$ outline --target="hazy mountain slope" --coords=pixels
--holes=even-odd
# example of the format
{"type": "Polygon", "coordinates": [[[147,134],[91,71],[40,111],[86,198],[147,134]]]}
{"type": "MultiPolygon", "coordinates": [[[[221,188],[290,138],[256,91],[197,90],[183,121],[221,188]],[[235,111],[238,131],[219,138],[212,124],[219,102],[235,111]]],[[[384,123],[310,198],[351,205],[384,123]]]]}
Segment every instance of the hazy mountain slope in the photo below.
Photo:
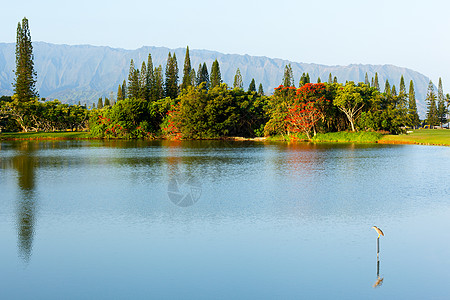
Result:
{"type": "MultiPolygon", "coordinates": [[[[111,92],[116,93],[118,85],[127,77],[131,58],[135,61],[136,68],[140,68],[143,61],[147,61],[148,54],[151,53],[154,66],[161,64],[164,69],[169,51],[175,51],[178,61],[181,81],[185,52],[185,48],[171,49],[160,47],[143,47],[135,50],[131,50],[85,45],[58,45],[40,42],[34,42],[35,65],[38,75],[37,87],[41,97],[56,98],[64,102],[75,103],[96,103],[98,98],[102,96],[110,96],[111,92]]],[[[262,83],[266,94],[270,94],[281,83],[285,64],[291,63],[294,73],[295,82],[298,83],[302,72],[308,72],[314,83],[319,76],[322,81],[327,81],[330,72],[337,77],[339,82],[350,80],[357,82],[363,81],[366,71],[370,79],[378,71],[379,81],[382,88],[386,79],[399,90],[400,75],[404,74],[407,90],[411,79],[414,81],[419,111],[423,118],[426,107],[424,100],[429,78],[413,70],[390,65],[367,65],[331,66],[304,63],[290,62],[285,60],[245,55],[225,54],[212,51],[190,49],[191,65],[197,70],[199,64],[205,62],[210,70],[213,61],[217,58],[220,64],[223,81],[232,86],[236,69],[239,68],[243,77],[245,90],[253,77],[258,85],[262,83]]],[[[11,43],[0,43],[0,94],[8,95],[12,94],[13,71],[15,67],[15,45],[11,43]]]]}

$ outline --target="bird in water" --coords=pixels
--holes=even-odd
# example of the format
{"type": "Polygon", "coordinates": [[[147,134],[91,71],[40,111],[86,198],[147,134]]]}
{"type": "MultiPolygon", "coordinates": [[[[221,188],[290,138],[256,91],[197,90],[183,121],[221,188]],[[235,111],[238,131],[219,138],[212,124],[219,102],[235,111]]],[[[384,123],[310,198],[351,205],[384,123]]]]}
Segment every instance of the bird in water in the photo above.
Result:
{"type": "Polygon", "coordinates": [[[378,237],[379,239],[380,235],[384,236],[384,234],[382,230],[376,226],[371,227],[376,230],[375,231],[378,233],[378,237]]]}

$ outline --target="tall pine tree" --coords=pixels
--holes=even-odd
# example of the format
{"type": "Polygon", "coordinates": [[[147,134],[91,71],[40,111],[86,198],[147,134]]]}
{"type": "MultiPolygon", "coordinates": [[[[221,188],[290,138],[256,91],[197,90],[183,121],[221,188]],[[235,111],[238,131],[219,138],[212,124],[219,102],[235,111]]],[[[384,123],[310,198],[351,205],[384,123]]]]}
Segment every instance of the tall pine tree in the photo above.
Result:
{"type": "Polygon", "coordinates": [[[139,99],[148,100],[147,81],[147,77],[148,73],[147,72],[147,68],[145,62],[142,62],[141,71],[140,69],[139,78],[139,88],[138,97],[139,99]]]}
{"type": "Polygon", "coordinates": [[[283,79],[282,84],[283,86],[288,87],[292,87],[295,85],[294,80],[293,71],[291,65],[292,64],[289,64],[285,66],[283,79]]]}
{"type": "Polygon", "coordinates": [[[264,95],[264,92],[262,83],[261,82],[258,88],[258,94],[262,96],[264,95]]]}
{"type": "Polygon", "coordinates": [[[376,87],[374,88],[378,91],[380,91],[379,81],[378,79],[378,75],[376,71],[375,76],[373,87],[376,87]]]}
{"type": "Polygon", "coordinates": [[[418,115],[416,102],[415,97],[414,85],[413,80],[410,81],[408,97],[409,101],[408,106],[408,121],[410,126],[415,127],[419,125],[420,123],[419,115],[418,115]]]}
{"type": "Polygon", "coordinates": [[[426,100],[427,104],[427,121],[431,128],[432,128],[437,125],[439,121],[438,119],[436,103],[436,98],[437,98],[434,91],[434,87],[432,81],[430,80],[428,87],[426,100]]]}
{"type": "Polygon", "coordinates": [[[445,106],[446,99],[444,95],[443,89],[442,80],[443,79],[439,78],[438,89],[438,93],[437,112],[437,116],[439,120],[440,125],[442,128],[442,124],[446,122],[446,116],[447,112],[446,105],[445,106]]]}
{"type": "Polygon", "coordinates": [[[333,82],[332,75],[333,74],[329,73],[328,84],[332,84],[333,82]]]}
{"type": "Polygon", "coordinates": [[[256,92],[256,84],[254,79],[253,77],[249,85],[248,91],[251,92],[256,92]]]}
{"type": "Polygon", "coordinates": [[[211,89],[215,87],[220,85],[222,82],[220,68],[219,63],[216,58],[212,65],[210,79],[210,83],[211,89]]]}
{"type": "Polygon", "coordinates": [[[365,74],[365,84],[369,86],[370,88],[370,82],[369,81],[367,71],[365,74]]]}
{"type": "Polygon", "coordinates": [[[236,89],[243,89],[243,81],[241,73],[239,68],[237,68],[236,73],[234,79],[233,88],[236,89]]]}
{"type": "Polygon", "coordinates": [[[118,101],[124,100],[123,94],[122,92],[122,88],[120,84],[118,85],[117,100],[118,101]]]}
{"type": "Polygon", "coordinates": [[[146,85],[145,90],[146,88],[146,100],[149,101],[154,100],[156,99],[152,99],[152,88],[154,81],[154,69],[153,65],[152,58],[151,54],[149,52],[147,63],[147,68],[146,85]]]}
{"type": "Polygon", "coordinates": [[[175,53],[174,52],[173,57],[169,51],[167,62],[165,74],[165,96],[170,98],[173,99],[177,98],[178,94],[178,69],[176,57],[175,53]]]}
{"type": "Polygon", "coordinates": [[[34,60],[33,49],[28,21],[27,18],[23,18],[22,23],[18,22],[15,53],[16,57],[15,82],[13,84],[15,96],[16,94],[19,101],[23,102],[32,100],[34,98],[39,97],[35,87],[37,74],[34,68],[34,60]]]}
{"type": "Polygon", "coordinates": [[[186,50],[185,58],[184,62],[183,75],[181,87],[181,89],[187,89],[188,86],[190,86],[192,81],[190,75],[191,77],[191,64],[189,51],[189,47],[187,45],[186,50]]]}
{"type": "Polygon", "coordinates": [[[139,70],[135,68],[134,62],[131,58],[130,67],[128,78],[128,87],[127,94],[128,98],[132,99],[133,98],[138,98],[139,94],[139,85],[140,87],[139,80],[139,70]]]}

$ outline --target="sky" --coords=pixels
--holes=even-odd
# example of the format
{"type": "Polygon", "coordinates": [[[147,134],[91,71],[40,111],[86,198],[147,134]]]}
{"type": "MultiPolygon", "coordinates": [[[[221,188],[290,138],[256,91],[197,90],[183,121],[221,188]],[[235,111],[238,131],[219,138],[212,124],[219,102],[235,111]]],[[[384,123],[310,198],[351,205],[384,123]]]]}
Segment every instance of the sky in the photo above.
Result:
{"type": "Polygon", "coordinates": [[[375,1],[355,0],[292,1],[242,0],[215,1],[211,0],[170,1],[112,0],[85,0],[69,1],[39,0],[9,1],[2,8],[2,16],[0,20],[0,42],[15,42],[17,24],[26,16],[29,21],[32,40],[58,44],[87,44],[117,48],[136,49],[145,46],[161,46],[173,48],[207,49],[229,54],[245,54],[285,59],[296,62],[315,63],[327,65],[369,64],[391,64],[412,69],[429,77],[436,85],[441,76],[445,93],[450,92],[450,1],[380,0],[375,1]]]}

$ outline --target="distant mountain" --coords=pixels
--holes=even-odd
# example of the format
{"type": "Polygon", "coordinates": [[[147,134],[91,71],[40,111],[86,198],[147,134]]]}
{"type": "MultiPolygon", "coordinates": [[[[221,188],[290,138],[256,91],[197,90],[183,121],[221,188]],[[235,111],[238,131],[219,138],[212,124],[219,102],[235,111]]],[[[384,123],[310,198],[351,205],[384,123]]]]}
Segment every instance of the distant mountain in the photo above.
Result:
{"type": "MultiPolygon", "coordinates": [[[[99,97],[110,97],[111,93],[116,93],[118,87],[128,75],[130,60],[133,59],[137,68],[140,68],[143,61],[147,61],[148,54],[151,53],[154,66],[160,65],[165,66],[169,50],[176,53],[181,79],[185,52],[184,48],[172,49],[161,47],[142,47],[136,50],[128,50],[115,48],[86,45],[59,45],[40,42],[34,42],[35,67],[38,75],[37,87],[41,97],[60,100],[67,103],[96,103],[99,97]]],[[[191,65],[197,70],[200,63],[206,62],[209,70],[215,58],[219,60],[222,77],[224,82],[232,85],[236,69],[240,69],[246,90],[252,78],[256,81],[257,86],[262,83],[266,94],[271,94],[274,88],[281,84],[285,65],[291,63],[296,84],[303,72],[308,72],[313,83],[320,77],[323,82],[328,80],[329,73],[337,77],[340,83],[349,80],[357,82],[364,81],[365,73],[371,78],[377,71],[380,85],[383,89],[386,79],[399,90],[400,75],[403,75],[408,89],[410,79],[414,81],[419,113],[424,117],[426,109],[425,99],[429,78],[424,75],[413,70],[392,65],[370,65],[354,64],[346,66],[329,66],[316,64],[292,62],[286,60],[235,54],[225,54],[213,51],[190,49],[191,65]]],[[[11,95],[15,64],[15,43],[0,43],[0,95],[11,95]]]]}

